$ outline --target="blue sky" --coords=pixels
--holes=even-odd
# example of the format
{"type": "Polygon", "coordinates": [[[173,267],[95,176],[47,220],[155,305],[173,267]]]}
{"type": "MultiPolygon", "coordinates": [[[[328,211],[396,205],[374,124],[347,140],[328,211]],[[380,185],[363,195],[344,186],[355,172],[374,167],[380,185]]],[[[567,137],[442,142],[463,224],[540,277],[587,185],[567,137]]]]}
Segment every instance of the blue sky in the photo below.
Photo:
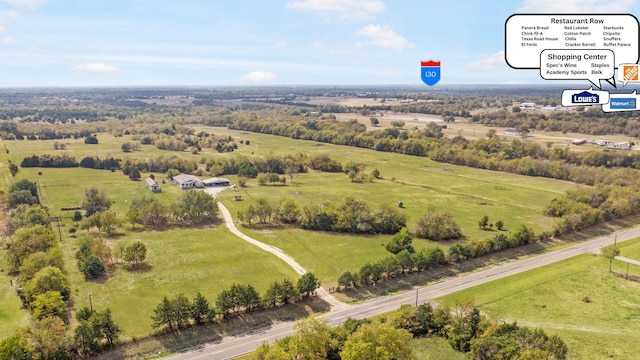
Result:
{"type": "Polygon", "coordinates": [[[420,84],[420,60],[436,59],[442,62],[442,84],[525,83],[543,83],[536,70],[511,70],[504,61],[504,22],[513,13],[638,13],[640,6],[636,0],[584,0],[567,3],[561,0],[511,0],[489,1],[465,0],[232,0],[173,0],[0,0],[0,87],[47,86],[281,85],[329,85],[420,84]]]}

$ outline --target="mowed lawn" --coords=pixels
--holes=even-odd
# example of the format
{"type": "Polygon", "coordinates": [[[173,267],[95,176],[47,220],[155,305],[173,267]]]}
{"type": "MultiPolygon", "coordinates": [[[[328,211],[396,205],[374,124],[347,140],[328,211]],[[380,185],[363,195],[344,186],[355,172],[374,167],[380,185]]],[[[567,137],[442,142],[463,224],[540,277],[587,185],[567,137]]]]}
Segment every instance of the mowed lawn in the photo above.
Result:
{"type": "MultiPolygon", "coordinates": [[[[515,321],[521,325],[541,328],[550,334],[558,334],[569,346],[569,357],[575,359],[634,359],[640,352],[640,282],[630,281],[618,276],[626,272],[626,265],[618,261],[614,261],[614,273],[608,273],[609,264],[607,259],[601,256],[585,254],[551,265],[495,281],[454,294],[438,300],[447,304],[472,300],[480,310],[498,321],[511,322],[515,321]]],[[[640,252],[640,239],[634,239],[620,244],[622,256],[640,252]]],[[[640,273],[640,269],[632,267],[629,274],[637,280],[640,273]]]]}

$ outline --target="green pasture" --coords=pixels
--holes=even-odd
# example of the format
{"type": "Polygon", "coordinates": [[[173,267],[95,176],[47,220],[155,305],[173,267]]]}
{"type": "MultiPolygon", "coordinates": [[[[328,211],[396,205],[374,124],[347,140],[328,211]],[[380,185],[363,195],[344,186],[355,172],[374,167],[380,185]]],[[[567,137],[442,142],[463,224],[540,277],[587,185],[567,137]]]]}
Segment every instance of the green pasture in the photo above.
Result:
{"type": "Polygon", "coordinates": [[[64,243],[66,262],[70,275],[75,310],[89,305],[90,294],[95,309],[112,308],[115,320],[123,328],[125,338],[145,335],[151,332],[151,317],[154,309],[165,295],[170,297],[183,292],[191,300],[199,291],[213,304],[218,293],[231,287],[232,283],[251,284],[262,294],[274,280],[281,280],[286,277],[296,281],[297,275],[288,265],[256,247],[248,245],[241,239],[231,234],[222,224],[214,228],[175,229],[159,232],[155,231],[133,232],[108,241],[113,244],[122,241],[143,241],[147,247],[147,265],[131,272],[120,265],[113,268],[105,280],[86,282],[76,266],[74,255],[78,248],[77,239],[66,237],[64,243]]]}
{"type": "MultiPolygon", "coordinates": [[[[607,259],[601,256],[585,254],[564,261],[471,288],[451,295],[439,300],[445,304],[472,301],[491,318],[507,322],[515,321],[520,325],[542,328],[548,333],[559,335],[568,345],[570,359],[634,359],[640,351],[640,284],[637,280],[640,275],[640,269],[632,265],[630,269],[630,277],[636,281],[626,280],[622,276],[626,271],[626,264],[614,260],[614,273],[608,273],[609,264],[607,259]]],[[[640,238],[620,244],[622,255],[627,256],[640,252],[640,238]]]]}
{"type": "MultiPolygon", "coordinates": [[[[125,215],[133,198],[150,193],[141,181],[132,182],[120,171],[81,169],[21,168],[16,179],[24,178],[38,182],[43,203],[50,208],[51,215],[61,216],[61,232],[77,308],[88,304],[89,292],[96,307],[110,305],[128,337],[148,333],[152,309],[164,295],[182,292],[191,298],[203,284],[211,284],[203,294],[212,300],[219,291],[234,282],[253,283],[260,292],[272,281],[286,276],[295,277],[295,273],[277,259],[251,247],[222,229],[174,229],[163,232],[132,232],[125,215]],[[103,189],[112,201],[112,209],[124,223],[112,242],[142,239],[149,247],[149,271],[133,273],[118,269],[103,283],[85,282],[78,272],[74,256],[77,246],[76,240],[68,236],[73,211],[61,211],[63,207],[79,206],[85,189],[93,186],[103,189]],[[182,263],[175,263],[176,251],[184,255],[182,263]],[[221,238],[222,244],[211,246],[211,240],[221,238]],[[244,255],[232,261],[237,253],[244,255]]],[[[479,230],[477,223],[487,213],[492,223],[502,219],[509,231],[523,223],[537,231],[550,229],[551,219],[542,215],[542,209],[551,199],[576,186],[572,183],[540,178],[534,178],[435,163],[425,158],[362,149],[217,128],[202,127],[196,129],[233,136],[240,147],[235,152],[221,154],[206,148],[201,153],[161,151],[150,145],[141,145],[140,151],[125,153],[120,150],[121,143],[132,140],[130,136],[116,137],[102,133],[98,134],[99,145],[84,144],[83,140],[64,139],[66,150],[53,150],[53,141],[4,141],[10,153],[5,157],[19,164],[25,156],[48,153],[73,155],[78,160],[87,155],[145,158],[174,155],[198,161],[221,157],[282,155],[298,153],[325,153],[343,163],[353,160],[366,165],[367,171],[378,169],[384,178],[373,183],[359,184],[351,183],[346,175],[312,171],[296,175],[293,182],[283,186],[258,186],[256,179],[248,180],[248,187],[239,189],[244,201],[233,201],[234,192],[226,190],[218,196],[234,216],[253,200],[263,196],[273,200],[288,197],[296,200],[300,206],[327,201],[341,203],[348,196],[364,201],[374,210],[385,204],[396,206],[402,200],[411,231],[421,215],[432,209],[451,212],[468,240],[493,237],[498,232],[479,230]],[[250,145],[240,144],[238,140],[250,140],[250,145]]],[[[389,236],[362,236],[275,228],[254,230],[242,229],[249,235],[279,247],[292,256],[304,267],[317,274],[325,286],[335,286],[338,275],[345,271],[357,271],[364,263],[377,260],[389,255],[381,245],[388,241],[389,236]]],[[[168,183],[161,185],[164,192],[152,195],[168,205],[183,192],[168,183]]],[[[414,246],[419,249],[437,246],[448,247],[451,242],[437,243],[415,239],[414,246]]],[[[159,181],[165,174],[155,174],[159,181]]],[[[235,176],[227,176],[233,181],[237,180],[235,176]]]]}

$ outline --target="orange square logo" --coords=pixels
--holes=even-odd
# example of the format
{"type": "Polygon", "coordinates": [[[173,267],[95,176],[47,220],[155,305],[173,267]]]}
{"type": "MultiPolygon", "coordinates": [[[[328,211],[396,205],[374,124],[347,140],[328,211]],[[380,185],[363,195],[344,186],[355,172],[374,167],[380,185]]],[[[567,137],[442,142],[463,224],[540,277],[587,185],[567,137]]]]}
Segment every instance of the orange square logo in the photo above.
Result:
{"type": "Polygon", "coordinates": [[[623,81],[637,81],[638,79],[638,65],[624,65],[623,68],[623,81]]]}

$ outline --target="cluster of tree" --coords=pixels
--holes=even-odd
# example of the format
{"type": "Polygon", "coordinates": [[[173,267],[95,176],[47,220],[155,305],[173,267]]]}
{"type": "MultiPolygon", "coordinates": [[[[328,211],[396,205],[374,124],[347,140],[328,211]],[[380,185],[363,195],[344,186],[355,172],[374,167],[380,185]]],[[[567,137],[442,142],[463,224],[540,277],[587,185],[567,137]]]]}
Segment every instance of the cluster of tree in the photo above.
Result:
{"type": "Polygon", "coordinates": [[[378,169],[374,169],[372,172],[368,173],[365,172],[366,168],[366,165],[351,161],[343,167],[343,171],[347,174],[351,182],[360,183],[368,183],[372,182],[376,179],[381,179],[381,175],[378,169]]]}
{"type": "Polygon", "coordinates": [[[77,311],[76,318],[78,324],[74,332],[74,340],[77,351],[82,357],[86,357],[114,348],[117,341],[121,333],[121,329],[114,321],[110,308],[103,311],[98,311],[85,307],[77,311]]]}
{"type": "Polygon", "coordinates": [[[44,154],[40,155],[33,155],[29,157],[25,157],[21,162],[20,166],[24,168],[33,167],[58,168],[78,167],[80,165],[75,158],[66,154],[59,155],[44,154]]]}
{"type": "Polygon", "coordinates": [[[347,197],[343,204],[338,205],[330,203],[326,203],[321,205],[313,204],[308,205],[303,208],[297,224],[303,229],[344,232],[353,233],[370,233],[395,234],[406,225],[406,215],[396,208],[389,205],[384,205],[377,211],[372,211],[366,203],[347,197]]]}
{"type": "Polygon", "coordinates": [[[556,335],[548,336],[542,330],[519,327],[514,323],[505,323],[499,324],[481,315],[478,309],[468,304],[459,304],[452,309],[442,305],[434,310],[429,303],[415,307],[404,305],[390,317],[389,323],[395,327],[409,331],[414,337],[425,336],[436,336],[446,338],[451,346],[457,351],[467,353],[470,359],[521,359],[525,358],[548,359],[565,359],[568,351],[566,344],[556,335]]]}
{"type": "Polygon", "coordinates": [[[79,166],[85,168],[95,169],[110,170],[116,170],[121,168],[122,160],[111,156],[103,159],[97,156],[86,156],[79,162],[79,166]]]}
{"type": "Polygon", "coordinates": [[[24,122],[2,122],[3,126],[0,126],[0,137],[5,140],[24,140],[25,138],[31,140],[59,140],[72,138],[77,139],[84,138],[98,132],[104,131],[104,125],[100,124],[76,123],[75,120],[71,120],[69,125],[43,123],[31,124],[24,122]]]}
{"type": "Polygon", "coordinates": [[[292,182],[294,176],[299,173],[307,172],[307,156],[300,153],[295,155],[277,156],[270,155],[265,158],[257,157],[238,156],[231,158],[219,158],[209,160],[206,164],[206,171],[216,175],[225,175],[236,174],[239,176],[249,178],[256,178],[259,173],[269,174],[288,175],[292,182]]]}
{"type": "Polygon", "coordinates": [[[167,226],[172,222],[178,225],[187,225],[200,224],[216,218],[218,211],[217,205],[215,199],[205,192],[199,191],[185,191],[180,198],[168,206],[161,203],[153,197],[147,195],[142,197],[133,199],[126,215],[132,226],[139,224],[153,228],[159,228],[167,226]]]}
{"type": "Polygon", "coordinates": [[[10,185],[8,191],[7,203],[6,203],[8,210],[14,209],[21,205],[34,205],[40,203],[39,199],[38,194],[37,184],[28,180],[24,179],[10,185]]]}
{"type": "Polygon", "coordinates": [[[275,173],[266,173],[258,176],[258,181],[259,185],[263,186],[268,184],[269,183],[273,185],[276,183],[280,183],[282,185],[286,185],[287,180],[286,176],[281,176],[275,173]]]}
{"type": "Polygon", "coordinates": [[[154,145],[159,149],[163,150],[178,151],[184,151],[189,146],[183,141],[175,137],[171,136],[166,136],[161,138],[154,141],[154,145]]]}
{"type": "Polygon", "coordinates": [[[341,163],[325,154],[313,154],[308,157],[307,165],[312,169],[325,172],[343,172],[343,168],[341,163]]]}
{"type": "MultiPolygon", "coordinates": [[[[105,240],[99,236],[90,233],[80,237],[79,248],[75,255],[78,267],[85,277],[85,279],[90,280],[99,278],[105,274],[107,267],[115,264],[112,249],[105,240]]],[[[144,263],[147,253],[146,245],[140,240],[130,243],[119,243],[116,253],[120,259],[124,261],[132,268],[144,263]]]]}
{"type": "Polygon", "coordinates": [[[122,163],[122,168],[135,168],[141,172],[154,173],[166,173],[172,169],[178,173],[185,173],[190,174],[199,168],[196,161],[182,158],[174,155],[169,157],[162,156],[145,159],[125,159],[122,163]]]}
{"type": "Polygon", "coordinates": [[[304,273],[295,285],[289,279],[285,279],[281,282],[275,281],[267,290],[262,298],[252,285],[235,284],[219,293],[214,304],[210,303],[202,294],[198,293],[192,302],[181,293],[171,298],[165,296],[152,315],[153,327],[171,331],[179,330],[194,324],[199,325],[236,316],[242,313],[250,313],[254,311],[285,305],[303,298],[312,296],[320,285],[314,274],[310,273],[304,273]]]}
{"type": "Polygon", "coordinates": [[[568,348],[561,338],[555,335],[549,336],[539,329],[532,329],[518,326],[514,323],[498,323],[482,316],[477,308],[466,305],[459,305],[455,308],[439,307],[435,309],[429,304],[422,304],[416,307],[405,305],[383,321],[357,320],[350,318],[340,327],[331,328],[323,321],[316,319],[307,319],[299,321],[295,327],[295,334],[277,341],[272,345],[265,343],[251,355],[255,360],[277,359],[292,359],[296,358],[357,360],[380,359],[413,359],[411,344],[412,338],[427,337],[441,337],[446,339],[455,350],[466,353],[470,359],[566,359],[568,348]]]}
{"type": "Polygon", "coordinates": [[[636,214],[640,213],[640,191],[635,187],[616,185],[596,185],[595,187],[583,188],[568,191],[563,195],[550,201],[544,211],[545,215],[556,217],[553,226],[554,234],[558,235],[581,230],[601,222],[636,214]]]}
{"type": "Polygon", "coordinates": [[[510,112],[503,109],[495,111],[478,113],[472,116],[472,121],[491,126],[510,127],[516,128],[522,125],[526,125],[531,129],[535,129],[539,131],[560,131],[564,133],[571,132],[594,135],[625,134],[634,137],[640,137],[640,122],[629,113],[605,113],[596,108],[583,111],[571,112],[560,111],[554,112],[510,112]]]}
{"type": "Polygon", "coordinates": [[[372,263],[367,263],[361,267],[357,273],[352,273],[348,271],[341,274],[338,279],[338,285],[346,288],[360,286],[375,285],[383,281],[387,281],[411,272],[420,272],[444,265],[449,264],[444,251],[440,247],[413,252],[406,249],[401,251],[396,254],[372,263]]]}
{"type": "MultiPolygon", "coordinates": [[[[79,349],[98,351],[111,347],[117,339],[119,331],[108,310],[103,313],[88,314],[85,320],[87,325],[82,327],[82,336],[76,331],[75,343],[67,334],[69,323],[67,305],[70,295],[70,285],[64,265],[64,258],[55,234],[51,228],[46,209],[38,205],[36,201],[18,202],[10,211],[9,231],[13,233],[7,248],[7,257],[13,273],[17,273],[19,281],[13,283],[24,306],[31,310],[31,322],[29,326],[19,329],[12,335],[0,341],[0,358],[13,359],[56,359],[73,358],[79,349]]],[[[22,179],[9,188],[15,191],[25,191],[37,199],[37,184],[22,179]]]]}
{"type": "Polygon", "coordinates": [[[396,208],[387,205],[383,206],[377,211],[372,211],[366,203],[348,197],[343,204],[325,203],[321,205],[313,204],[307,205],[300,210],[295,202],[290,199],[282,199],[277,202],[272,202],[265,198],[260,198],[248,205],[244,211],[237,212],[240,221],[248,225],[255,223],[276,225],[283,224],[294,224],[304,229],[353,233],[371,233],[394,234],[406,225],[406,215],[396,208]]]}
{"type": "Polygon", "coordinates": [[[429,212],[419,219],[415,232],[417,237],[436,241],[458,239],[462,237],[462,233],[458,224],[454,221],[453,216],[449,213],[434,210],[429,212]]]}
{"type": "Polygon", "coordinates": [[[354,360],[387,359],[407,360],[412,358],[411,342],[412,338],[410,333],[403,329],[398,329],[387,323],[373,323],[369,320],[355,320],[349,317],[343,326],[334,328],[329,327],[326,322],[316,319],[307,319],[297,322],[294,328],[295,334],[277,341],[273,344],[264,343],[252,354],[252,358],[257,360],[276,359],[333,359],[354,360]]]}
{"type": "Polygon", "coordinates": [[[96,135],[89,135],[84,139],[84,143],[87,144],[94,145],[99,144],[99,141],[96,135]]]}
{"type": "Polygon", "coordinates": [[[81,238],[79,250],[75,254],[79,270],[81,271],[87,280],[95,279],[100,277],[105,273],[106,265],[110,263],[112,258],[111,249],[104,239],[91,236],[86,236],[81,238]]]}
{"type": "Polygon", "coordinates": [[[393,255],[372,263],[367,263],[361,267],[357,273],[345,272],[338,277],[338,285],[345,288],[359,286],[374,285],[382,281],[387,281],[412,272],[422,272],[440,266],[451,265],[462,261],[521,246],[538,241],[549,235],[544,233],[538,236],[523,224],[517,231],[507,234],[497,234],[493,238],[484,240],[473,240],[456,243],[449,247],[446,253],[439,246],[428,250],[415,251],[411,243],[411,239],[406,228],[399,231],[385,246],[393,255]]]}
{"type": "Polygon", "coordinates": [[[132,152],[140,150],[140,143],[133,141],[130,141],[122,143],[121,148],[122,151],[126,153],[132,152]]]}
{"type": "Polygon", "coordinates": [[[511,232],[507,234],[496,234],[493,238],[482,240],[471,240],[454,244],[449,248],[447,258],[450,263],[455,263],[463,261],[467,259],[475,258],[512,248],[516,248],[525,245],[548,239],[549,234],[544,232],[537,235],[530,229],[522,224],[515,232],[511,232]]]}

